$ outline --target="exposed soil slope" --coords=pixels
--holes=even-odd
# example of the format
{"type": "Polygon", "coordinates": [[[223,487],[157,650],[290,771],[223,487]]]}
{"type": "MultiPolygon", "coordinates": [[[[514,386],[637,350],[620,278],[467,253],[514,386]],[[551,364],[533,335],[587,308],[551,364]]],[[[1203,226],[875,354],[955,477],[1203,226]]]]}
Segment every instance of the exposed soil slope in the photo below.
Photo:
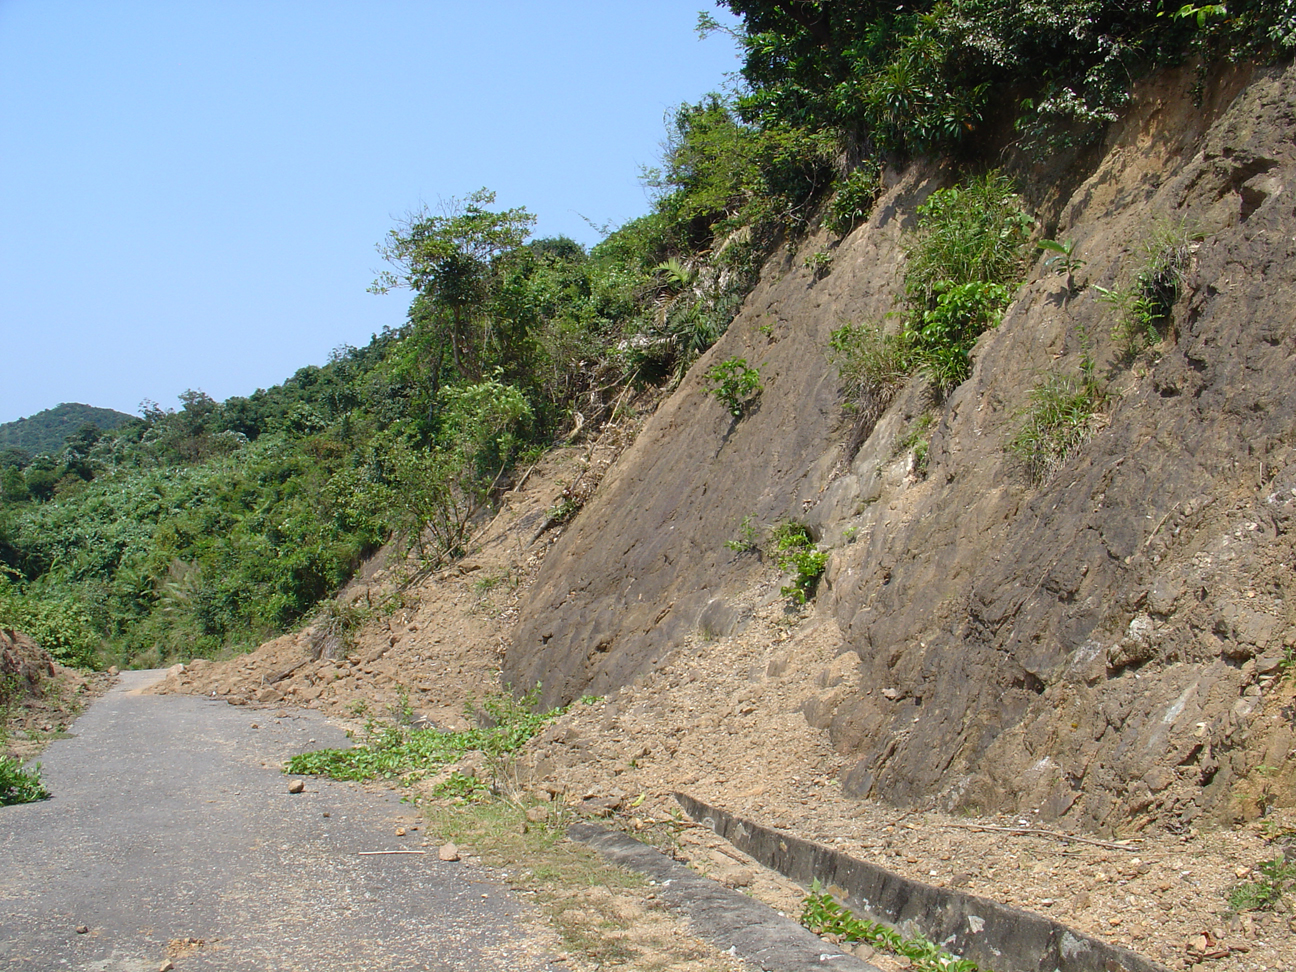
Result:
{"type": "Polygon", "coordinates": [[[62,734],[84,706],[107,690],[111,675],[84,673],[58,664],[48,652],[23,633],[0,628],[0,753],[25,761],[38,754],[49,740],[62,734]]]}
{"type": "MultiPolygon", "coordinates": [[[[1074,241],[1085,261],[1074,296],[1041,257],[999,328],[978,343],[972,376],[936,409],[926,472],[917,472],[903,442],[932,401],[921,381],[912,381],[852,456],[850,422],[825,356],[828,334],[845,320],[884,320],[904,273],[902,242],[919,203],[953,175],[915,165],[894,179],[869,220],[836,247],[833,272],[821,281],[786,249],[775,257],[731,329],[661,408],[542,567],[505,660],[504,677],[517,685],[542,681],[549,702],[613,690],[651,672],[690,635],[740,633],[756,618],[744,598],[765,565],[725,547],[746,515],[764,527],[786,517],[805,520],[832,554],[815,614],[840,626],[851,688],[824,691],[805,708],[814,726],[829,731],[847,793],[904,806],[1026,814],[1102,832],[1159,821],[1180,829],[1293,802],[1292,721],[1270,702],[1285,653],[1296,646],[1291,519],[1296,510],[1296,220],[1289,187],[1296,184],[1296,69],[1241,67],[1208,81],[1204,103],[1194,104],[1192,70],[1165,74],[1140,88],[1135,105],[1098,152],[1072,163],[1019,169],[1045,236],[1074,241]],[[1049,370],[1076,375],[1088,341],[1113,394],[1102,428],[1038,488],[1007,451],[1034,383],[1049,370]],[[1097,288],[1128,287],[1158,223],[1192,237],[1192,259],[1165,338],[1138,358],[1123,357],[1111,332],[1117,313],[1097,288]],[[701,371],[733,355],[757,364],[766,385],[757,410],[737,421],[702,391],[701,371]],[[1261,765],[1272,768],[1263,802],[1238,803],[1239,785],[1261,765]]],[[[832,244],[823,232],[802,243],[803,252],[832,244]]]]}

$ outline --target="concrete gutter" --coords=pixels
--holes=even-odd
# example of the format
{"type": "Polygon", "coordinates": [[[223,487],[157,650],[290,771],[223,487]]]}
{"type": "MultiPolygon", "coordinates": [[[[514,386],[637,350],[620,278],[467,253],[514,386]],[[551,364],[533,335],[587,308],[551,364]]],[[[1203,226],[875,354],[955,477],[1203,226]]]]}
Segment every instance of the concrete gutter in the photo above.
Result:
{"type": "Polygon", "coordinates": [[[573,825],[567,833],[573,840],[591,847],[611,861],[655,880],[659,899],[673,911],[687,914],[694,933],[760,969],[781,972],[880,972],[875,966],[841,951],[759,901],[721,885],[621,832],[611,831],[589,822],[573,825]]]}
{"type": "Polygon", "coordinates": [[[836,892],[857,915],[892,926],[908,936],[922,936],[947,951],[996,972],[1171,972],[1164,966],[1125,949],[1081,933],[1048,918],[984,898],[919,882],[817,843],[773,830],[678,792],[674,796],[688,814],[721,835],[746,854],[808,888],[815,880],[836,892]]]}

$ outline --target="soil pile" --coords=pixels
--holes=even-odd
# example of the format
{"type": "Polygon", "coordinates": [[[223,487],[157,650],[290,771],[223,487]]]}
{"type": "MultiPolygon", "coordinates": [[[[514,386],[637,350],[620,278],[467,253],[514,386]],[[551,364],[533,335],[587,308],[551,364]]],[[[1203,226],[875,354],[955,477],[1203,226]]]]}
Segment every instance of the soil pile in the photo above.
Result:
{"type": "Polygon", "coordinates": [[[38,754],[48,740],[66,732],[68,726],[88,701],[105,691],[112,676],[85,673],[59,665],[46,650],[24,633],[0,628],[0,753],[25,761],[38,754]]]}

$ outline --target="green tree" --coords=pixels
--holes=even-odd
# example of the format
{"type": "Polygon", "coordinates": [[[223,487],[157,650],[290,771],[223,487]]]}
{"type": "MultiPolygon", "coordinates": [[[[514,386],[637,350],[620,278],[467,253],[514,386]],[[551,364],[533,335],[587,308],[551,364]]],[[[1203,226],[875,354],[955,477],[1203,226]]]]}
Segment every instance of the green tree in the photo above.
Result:
{"type": "Polygon", "coordinates": [[[521,207],[498,212],[488,209],[495,201],[495,193],[482,188],[463,200],[451,199],[437,216],[425,210],[411,215],[404,224],[390,231],[377,250],[394,269],[382,272],[370,289],[381,294],[395,287],[407,286],[429,300],[430,320],[443,326],[457,373],[470,381],[480,382],[486,370],[488,349],[495,339],[493,322],[488,312],[493,294],[493,271],[496,260],[523,245],[537,219],[521,207]]]}

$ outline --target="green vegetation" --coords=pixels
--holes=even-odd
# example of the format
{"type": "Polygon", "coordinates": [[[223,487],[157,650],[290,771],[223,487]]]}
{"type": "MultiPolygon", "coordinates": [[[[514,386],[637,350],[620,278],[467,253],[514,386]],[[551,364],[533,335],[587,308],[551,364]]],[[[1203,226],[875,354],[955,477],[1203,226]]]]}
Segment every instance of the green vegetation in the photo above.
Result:
{"type": "Polygon", "coordinates": [[[1045,266],[1052,268],[1055,273],[1066,277],[1068,297],[1076,292],[1075,274],[1087,263],[1075,253],[1076,241],[1071,239],[1064,243],[1049,239],[1040,241],[1037,245],[1040,249],[1053,254],[1045,260],[1045,266]]]}
{"type": "Polygon", "coordinates": [[[958,958],[947,953],[931,942],[921,938],[907,939],[900,933],[882,924],[858,918],[821,889],[820,883],[816,880],[812,885],[811,892],[804,900],[800,923],[816,934],[833,937],[835,941],[864,942],[876,949],[905,958],[920,972],[978,972],[979,967],[969,960],[958,958]]]}
{"type": "Polygon", "coordinates": [[[15,757],[0,754],[0,806],[14,805],[33,802],[48,798],[50,794],[41,781],[39,764],[35,764],[30,770],[23,770],[21,762],[15,757]]]}
{"type": "Polygon", "coordinates": [[[135,417],[110,409],[94,407],[77,403],[65,403],[12,422],[0,424],[0,466],[25,466],[33,456],[43,453],[56,453],[63,448],[65,440],[69,436],[86,434],[87,427],[99,434],[116,429],[135,421],[135,417]]]}
{"type": "Polygon", "coordinates": [[[745,411],[749,409],[762,390],[758,368],[749,366],[745,358],[732,357],[716,364],[704,373],[703,380],[707,392],[717,398],[735,418],[741,418],[745,411]]]}
{"type": "Polygon", "coordinates": [[[816,280],[822,279],[832,272],[833,260],[833,254],[824,248],[813,252],[804,259],[803,263],[806,268],[810,270],[816,280]]]}
{"type": "Polygon", "coordinates": [[[1024,274],[1024,252],[1034,222],[1022,209],[1009,180],[995,171],[934,193],[918,211],[918,229],[909,244],[902,327],[898,334],[887,334],[880,325],[846,324],[832,332],[827,356],[839,369],[848,403],[876,419],[914,371],[923,373],[942,396],[966,378],[970,370],[970,352],[981,332],[997,324],[1024,274]]]}
{"type": "MultiPolygon", "coordinates": [[[[866,219],[880,190],[882,168],[920,153],[946,153],[972,164],[971,141],[1011,113],[1023,144],[1054,149],[1094,138],[1128,101],[1132,80],[1159,66],[1200,58],[1284,56],[1296,46],[1296,7],[1257,0],[1179,7],[1158,1],[1075,0],[1020,5],[964,0],[894,4],[723,0],[741,18],[742,84],[732,96],[709,95],[672,113],[660,164],[642,174],[654,195],[651,212],[616,229],[590,250],[566,238],[532,239],[535,217],[523,207],[500,209],[488,189],[402,219],[379,246],[389,265],[373,289],[409,288],[412,297],[405,324],[299,371],[278,386],[218,403],[197,389],[181,394],[179,411],[146,401],[140,417],[115,427],[92,417],[33,447],[0,438],[0,621],[30,630],[64,662],[149,664],[243,650],[306,620],[382,545],[394,540],[430,571],[464,554],[525,455],[610,417],[628,387],[674,383],[724,333],[773,246],[798,245],[817,211],[839,236],[866,219]]],[[[863,423],[876,416],[911,374],[922,371],[939,398],[967,377],[971,345],[1002,315],[1022,275],[1024,247],[1032,227],[1006,178],[992,171],[933,194],[919,212],[895,334],[869,323],[838,328],[829,351],[863,423]]],[[[1182,231],[1177,241],[1161,240],[1126,290],[1112,292],[1123,340],[1132,352],[1157,338],[1175,299],[1189,248],[1182,231]]],[[[732,357],[708,382],[724,406],[740,417],[760,391],[757,370],[732,357]]],[[[1074,287],[1073,243],[1047,243],[1074,287]]],[[[828,249],[808,257],[816,276],[832,269],[828,249]]],[[[797,577],[817,577],[811,550],[797,577]]]]}
{"type": "MultiPolygon", "coordinates": [[[[296,755],[290,760],[286,769],[288,773],[326,776],[342,780],[398,779],[407,784],[423,778],[471,752],[482,752],[498,783],[511,755],[564,710],[559,709],[543,713],[534,711],[536,692],[519,699],[506,695],[491,696],[481,701],[481,712],[470,702],[465,708],[466,717],[483,724],[476,728],[455,732],[430,729],[412,730],[400,724],[369,722],[363,742],[350,749],[324,749],[296,755]]],[[[480,789],[457,778],[444,783],[451,790],[462,790],[464,796],[480,793],[480,789]]]]}
{"type": "Polygon", "coordinates": [[[1038,485],[1046,481],[1070,453],[1093,433],[1095,417],[1107,402],[1108,395],[1104,385],[1090,371],[1077,377],[1051,373],[1042,378],[1029,393],[1029,403],[1023,414],[1021,427],[1008,445],[1008,451],[1024,464],[1032,485],[1038,485]]]}
{"type": "Polygon", "coordinates": [[[753,518],[750,514],[743,517],[738,526],[738,536],[725,542],[725,547],[737,553],[759,550],[759,532],[752,522],[753,518]]]}
{"type": "Polygon", "coordinates": [[[1111,333],[1127,358],[1133,358],[1162,339],[1174,304],[1177,300],[1194,248],[1194,238],[1183,224],[1159,224],[1140,248],[1144,258],[1128,287],[1109,289],[1096,287],[1104,300],[1116,308],[1118,315],[1111,333]]]}
{"type": "MultiPolygon", "coordinates": [[[[845,4],[767,0],[721,0],[743,20],[737,35],[745,54],[742,74],[747,86],[737,104],[741,119],[765,132],[789,127],[830,137],[865,154],[896,155],[959,153],[1001,116],[998,106],[1007,105],[1022,139],[1041,154],[1091,142],[1128,102],[1133,81],[1155,67],[1181,63],[1193,54],[1205,60],[1279,55],[1296,45],[1296,7],[1267,0],[1234,0],[1225,5],[1180,6],[1160,0],[1061,0],[1051,3],[1007,4],[993,0],[927,0],[902,4],[874,1],[845,4]]],[[[702,14],[701,31],[721,29],[714,20],[702,14]]]]}
{"type": "Polygon", "coordinates": [[[837,183],[837,188],[827,206],[825,224],[829,230],[839,236],[844,236],[867,218],[881,189],[881,169],[876,161],[866,160],[837,183]]]}
{"type": "Polygon", "coordinates": [[[936,421],[936,415],[928,410],[916,418],[905,435],[896,443],[897,455],[912,451],[913,459],[913,469],[916,475],[920,477],[926,474],[930,442],[930,431],[936,421]]]}
{"type": "Polygon", "coordinates": [[[1273,860],[1259,864],[1256,869],[1259,873],[1255,880],[1240,883],[1231,890],[1228,896],[1229,907],[1236,912],[1259,910],[1275,910],[1289,891],[1296,890],[1296,862],[1290,862],[1282,854],[1273,860]]]}
{"type": "Polygon", "coordinates": [[[1034,221],[1023,211],[1009,180],[995,171],[933,194],[919,210],[918,232],[909,247],[905,284],[906,322],[902,335],[910,368],[923,370],[939,392],[947,392],[966,378],[970,370],[969,353],[980,333],[997,324],[1025,271],[1023,255],[1034,221]]]}
{"type": "Polygon", "coordinates": [[[780,593],[799,606],[815,596],[819,581],[826,569],[828,554],[816,546],[808,528],[801,524],[789,521],[777,525],[770,533],[769,550],[779,569],[792,572],[794,576],[790,584],[781,588],[780,593]]]}
{"type": "MultiPolygon", "coordinates": [[[[6,454],[0,476],[0,621],[28,631],[68,664],[149,664],[247,649],[308,619],[380,545],[395,540],[427,570],[462,557],[520,461],[578,426],[599,427],[630,385],[673,381],[722,334],[753,281],[760,260],[790,212],[807,213],[815,177],[796,178],[798,141],[760,142],[717,98],[680,110],[662,169],[651,177],[657,196],[653,212],[618,229],[589,251],[568,239],[528,239],[533,218],[524,208],[498,210],[486,189],[406,218],[379,247],[390,264],[373,289],[411,288],[407,326],[377,335],[364,348],[339,347],[324,366],[303,368],[281,385],[220,403],[198,390],[184,393],[178,412],[147,401],[139,418],[112,432],[78,428],[56,452],[6,454]],[[778,190],[762,173],[765,164],[784,167],[778,190]]],[[[760,384],[754,368],[730,375],[737,405],[746,405],[760,384]]]]}

